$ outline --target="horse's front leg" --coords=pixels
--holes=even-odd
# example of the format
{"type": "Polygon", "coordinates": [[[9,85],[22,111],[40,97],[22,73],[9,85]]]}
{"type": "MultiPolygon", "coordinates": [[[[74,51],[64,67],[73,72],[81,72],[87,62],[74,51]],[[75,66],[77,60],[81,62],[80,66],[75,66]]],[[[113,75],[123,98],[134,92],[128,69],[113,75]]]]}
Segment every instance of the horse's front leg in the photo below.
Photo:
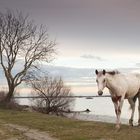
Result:
{"type": "Polygon", "coordinates": [[[121,123],[120,119],[122,107],[123,106],[124,98],[120,96],[121,97],[117,100],[119,100],[118,109],[118,126],[119,124],[118,128],[120,128],[120,123],[121,123]]]}
{"type": "Polygon", "coordinates": [[[121,124],[120,118],[122,107],[124,100],[125,99],[120,96],[115,96],[117,97],[113,97],[112,100],[114,104],[116,116],[117,116],[116,127],[118,129],[120,129],[120,122],[121,124]]]}
{"type": "Polygon", "coordinates": [[[118,114],[118,102],[117,101],[113,102],[114,104],[114,105],[116,116],[117,120],[116,118],[116,126],[117,130],[120,126],[120,124],[118,114]]]}
{"type": "Polygon", "coordinates": [[[117,120],[116,118],[116,128],[119,129],[120,128],[119,115],[118,117],[119,112],[118,107],[118,99],[117,101],[116,97],[112,97],[112,101],[113,101],[116,115],[117,120]]]}

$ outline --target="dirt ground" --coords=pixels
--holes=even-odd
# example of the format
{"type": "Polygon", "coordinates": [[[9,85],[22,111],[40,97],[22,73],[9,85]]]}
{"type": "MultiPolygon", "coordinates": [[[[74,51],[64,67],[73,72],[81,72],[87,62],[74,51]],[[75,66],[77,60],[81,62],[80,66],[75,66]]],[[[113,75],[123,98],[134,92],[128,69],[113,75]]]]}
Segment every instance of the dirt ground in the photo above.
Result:
{"type": "Polygon", "coordinates": [[[50,137],[46,132],[42,132],[36,129],[29,129],[28,127],[16,125],[14,124],[8,124],[1,121],[0,122],[0,140],[57,140],[57,139],[50,137]]]}

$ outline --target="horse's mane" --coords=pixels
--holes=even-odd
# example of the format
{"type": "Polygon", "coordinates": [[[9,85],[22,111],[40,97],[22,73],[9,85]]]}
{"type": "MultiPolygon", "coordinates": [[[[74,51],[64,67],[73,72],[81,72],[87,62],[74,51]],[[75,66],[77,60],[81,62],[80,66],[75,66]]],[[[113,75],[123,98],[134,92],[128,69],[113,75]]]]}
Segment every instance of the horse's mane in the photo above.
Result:
{"type": "Polygon", "coordinates": [[[116,71],[109,71],[105,72],[111,75],[121,74],[119,73],[121,72],[114,70],[116,71]]]}

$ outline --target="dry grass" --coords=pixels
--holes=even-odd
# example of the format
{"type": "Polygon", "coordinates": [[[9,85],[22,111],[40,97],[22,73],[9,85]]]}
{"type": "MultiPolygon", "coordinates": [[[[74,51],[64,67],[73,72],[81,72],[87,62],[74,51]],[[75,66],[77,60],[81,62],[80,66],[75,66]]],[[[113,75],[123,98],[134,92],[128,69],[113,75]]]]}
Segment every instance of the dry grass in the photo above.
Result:
{"type": "Polygon", "coordinates": [[[0,140],[19,140],[17,139],[23,140],[27,140],[27,137],[23,135],[20,131],[12,129],[8,127],[7,128],[3,122],[0,122],[0,140]]]}
{"type": "Polygon", "coordinates": [[[38,113],[23,112],[6,110],[0,110],[0,119],[8,123],[10,123],[27,126],[30,128],[37,129],[42,130],[40,131],[45,131],[51,135],[49,136],[52,136],[60,139],[61,140],[139,140],[140,138],[140,128],[138,127],[131,127],[124,125],[122,125],[121,129],[118,133],[115,129],[113,124],[104,123],[96,122],[82,121],[64,118],[62,117],[50,116],[38,113]]]}

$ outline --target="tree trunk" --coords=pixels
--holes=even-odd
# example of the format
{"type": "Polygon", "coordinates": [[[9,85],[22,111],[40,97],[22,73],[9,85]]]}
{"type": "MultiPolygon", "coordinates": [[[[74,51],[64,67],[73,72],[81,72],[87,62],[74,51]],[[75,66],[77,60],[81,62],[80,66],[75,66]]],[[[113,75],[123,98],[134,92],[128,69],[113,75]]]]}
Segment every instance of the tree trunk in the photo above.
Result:
{"type": "Polygon", "coordinates": [[[4,100],[7,104],[8,103],[10,102],[13,95],[13,92],[12,91],[8,92],[8,93],[4,100]]]}
{"type": "Polygon", "coordinates": [[[14,86],[10,86],[9,91],[4,100],[5,103],[9,103],[10,102],[12,97],[14,93],[14,88],[15,90],[14,86]]]}

